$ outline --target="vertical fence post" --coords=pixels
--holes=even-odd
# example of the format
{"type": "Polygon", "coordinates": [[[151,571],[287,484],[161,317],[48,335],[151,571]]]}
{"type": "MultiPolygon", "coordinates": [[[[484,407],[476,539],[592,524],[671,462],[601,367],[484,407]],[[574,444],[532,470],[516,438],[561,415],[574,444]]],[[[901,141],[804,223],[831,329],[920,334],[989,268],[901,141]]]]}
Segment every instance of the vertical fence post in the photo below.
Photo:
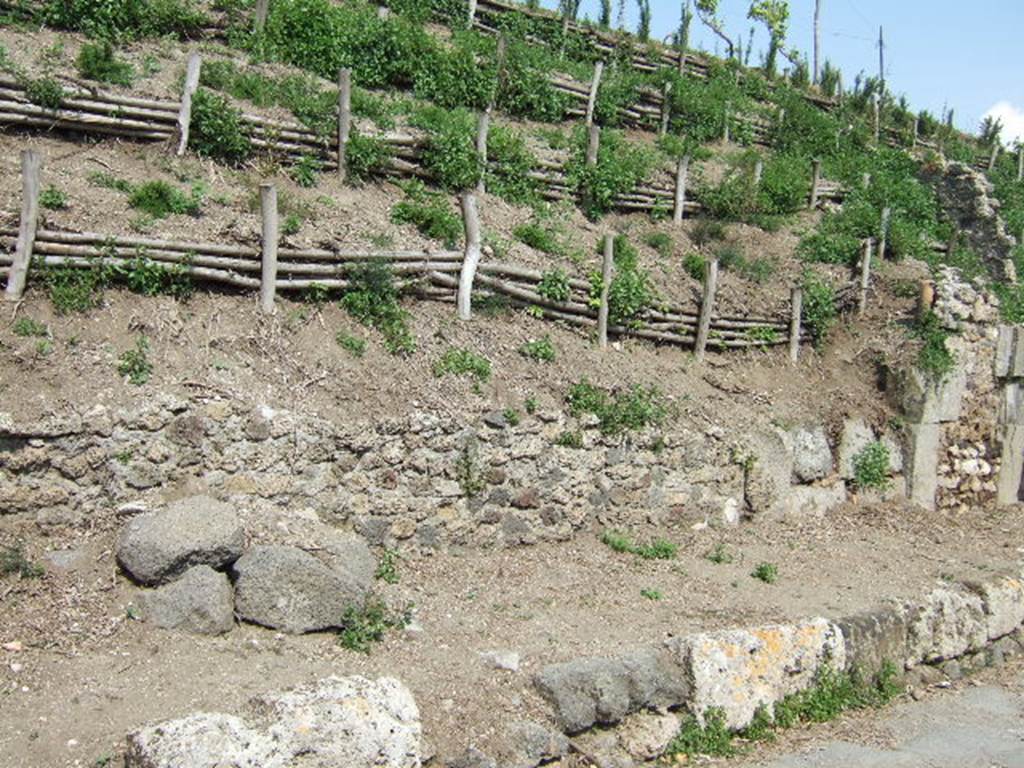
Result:
{"type": "Polygon", "coordinates": [[[763,169],[764,165],[763,160],[760,156],[756,158],[753,170],[752,182],[755,190],[759,188],[763,175],[763,169]]]}
{"type": "Polygon", "coordinates": [[[926,279],[922,279],[919,284],[919,290],[917,308],[917,316],[919,320],[923,320],[932,309],[934,302],[935,285],[933,281],[926,279]]]}
{"type": "Polygon", "coordinates": [[[262,223],[261,272],[260,295],[260,309],[265,314],[273,314],[276,291],[278,245],[279,235],[278,205],[276,188],[269,184],[262,184],[260,188],[262,223]]]}
{"type": "Polygon", "coordinates": [[[19,301],[24,291],[35,242],[38,222],[38,208],[40,188],[40,172],[42,160],[41,155],[33,150],[24,150],[21,154],[21,165],[23,198],[19,231],[13,261],[8,274],[5,297],[9,301],[19,301]]]}
{"type": "Polygon", "coordinates": [[[868,291],[870,279],[871,259],[874,248],[874,243],[873,238],[869,238],[864,241],[862,252],[857,310],[858,315],[863,315],[866,309],[868,291]]]}
{"type": "Polygon", "coordinates": [[[665,136],[668,131],[671,115],[671,101],[670,99],[672,86],[672,82],[666,82],[663,88],[659,132],[659,136],[665,136]]]}
{"type": "Polygon", "coordinates": [[[481,112],[478,121],[476,140],[476,150],[480,164],[480,173],[477,188],[478,192],[482,194],[486,191],[486,182],[485,180],[488,160],[487,145],[491,114],[489,108],[481,112]]]}
{"type": "Polygon", "coordinates": [[[731,116],[731,105],[728,101],[725,103],[724,112],[723,141],[727,143],[731,140],[731,130],[730,126],[731,116]]]}
{"type": "Polygon", "coordinates": [[[802,318],[802,300],[803,302],[802,289],[799,287],[794,287],[791,291],[791,310],[789,340],[789,356],[790,362],[794,364],[798,362],[800,346],[802,318]]]}
{"type": "Polygon", "coordinates": [[[844,97],[844,86],[841,72],[839,72],[837,78],[836,89],[837,101],[838,105],[842,106],[844,97]]]}
{"type": "Polygon", "coordinates": [[[862,175],[862,188],[866,190],[870,187],[871,183],[871,174],[865,171],[862,175]]]}
{"type": "Polygon", "coordinates": [[[192,98],[198,87],[200,78],[201,66],[201,57],[199,53],[195,52],[190,54],[188,61],[185,80],[178,117],[179,144],[177,150],[178,157],[184,155],[188,144],[192,104],[192,98]]]}
{"type": "Polygon", "coordinates": [[[379,6],[377,10],[377,17],[382,20],[387,20],[390,16],[390,9],[386,6],[379,6]]]}
{"type": "Polygon", "coordinates": [[[887,246],[887,240],[890,226],[891,216],[891,208],[887,206],[882,210],[879,236],[878,253],[878,258],[880,262],[885,258],[885,253],[887,246]]]}
{"type": "Polygon", "coordinates": [[[600,142],[600,127],[594,123],[589,129],[588,144],[586,158],[586,166],[596,166],[597,164],[600,142]]]}
{"type": "Polygon", "coordinates": [[[1024,181],[1024,142],[1018,147],[1017,154],[1018,163],[1017,174],[1017,181],[1020,182],[1024,181]]]}
{"type": "Polygon", "coordinates": [[[469,28],[472,29],[475,23],[476,19],[476,13],[478,4],[477,0],[469,0],[468,5],[468,18],[469,28]]]}
{"type": "Polygon", "coordinates": [[[680,76],[684,76],[686,72],[687,59],[688,59],[686,50],[679,52],[677,71],[680,76]]]}
{"type": "Polygon", "coordinates": [[[918,144],[920,135],[921,121],[920,116],[915,118],[913,128],[912,145],[912,149],[916,148],[918,144]]]}
{"type": "Polygon", "coordinates": [[[877,144],[880,140],[881,131],[880,98],[876,94],[873,100],[873,127],[874,139],[877,144]]]}
{"type": "Polygon", "coordinates": [[[472,311],[472,290],[478,265],[482,255],[481,232],[475,191],[465,191],[460,198],[465,234],[465,247],[462,267],[460,272],[457,302],[457,312],[460,320],[470,320],[472,311]]]}
{"type": "Polygon", "coordinates": [[[264,32],[269,9],[269,0],[256,0],[254,12],[255,22],[255,32],[260,33],[264,32]]]}
{"type": "Polygon", "coordinates": [[[716,258],[706,263],[706,268],[698,327],[694,353],[698,362],[704,361],[717,288],[719,262],[716,258]]]}
{"type": "Polygon", "coordinates": [[[604,61],[597,61],[595,65],[589,93],[586,114],[586,124],[588,127],[593,125],[596,102],[603,73],[604,65],[604,61]]]}
{"type": "Polygon", "coordinates": [[[338,115],[337,136],[338,146],[337,155],[338,175],[340,181],[345,182],[347,178],[347,147],[350,139],[351,127],[351,70],[347,68],[341,68],[338,74],[338,115]]]}
{"type": "Polygon", "coordinates": [[[812,210],[817,208],[819,201],[819,195],[821,168],[821,160],[816,158],[812,162],[812,173],[811,188],[808,207],[812,210]]]}
{"type": "Polygon", "coordinates": [[[608,344],[609,297],[614,263],[614,236],[606,233],[604,240],[602,270],[602,280],[598,320],[598,344],[601,349],[606,349],[608,344]]]}
{"type": "Polygon", "coordinates": [[[988,172],[994,171],[1001,149],[1001,145],[997,137],[994,141],[987,168],[988,172]]]}
{"type": "Polygon", "coordinates": [[[1013,259],[1006,259],[1002,261],[1003,269],[1003,278],[1006,283],[1013,285],[1017,284],[1018,280],[1016,266],[1013,259]]]}
{"type": "Polygon", "coordinates": [[[677,162],[675,185],[675,191],[673,221],[677,225],[682,223],[685,213],[686,192],[689,164],[691,159],[689,153],[677,162]]]}

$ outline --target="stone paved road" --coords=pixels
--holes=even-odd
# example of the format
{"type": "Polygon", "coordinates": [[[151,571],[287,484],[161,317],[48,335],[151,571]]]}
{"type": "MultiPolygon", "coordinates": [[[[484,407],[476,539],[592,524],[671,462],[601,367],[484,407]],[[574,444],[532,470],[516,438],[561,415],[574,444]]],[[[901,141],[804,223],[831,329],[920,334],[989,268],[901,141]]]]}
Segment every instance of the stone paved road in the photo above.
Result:
{"type": "Polygon", "coordinates": [[[878,747],[849,734],[841,740],[823,741],[797,751],[750,764],[767,768],[1024,768],[1024,671],[1018,666],[1002,675],[991,675],[978,687],[967,685],[961,690],[942,693],[917,702],[908,700],[875,713],[871,716],[892,739],[892,748],[878,747]]]}

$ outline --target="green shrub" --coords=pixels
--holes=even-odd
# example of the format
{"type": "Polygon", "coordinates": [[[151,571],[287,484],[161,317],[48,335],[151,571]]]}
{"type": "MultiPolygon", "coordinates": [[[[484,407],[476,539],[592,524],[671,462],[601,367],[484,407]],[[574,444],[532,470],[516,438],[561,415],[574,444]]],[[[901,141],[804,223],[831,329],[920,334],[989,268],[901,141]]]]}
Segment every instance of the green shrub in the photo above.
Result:
{"type": "Polygon", "coordinates": [[[28,317],[20,317],[14,324],[12,328],[14,334],[20,337],[47,337],[49,334],[49,330],[46,324],[28,317]]]}
{"type": "Polygon", "coordinates": [[[381,332],[384,338],[385,346],[391,354],[411,354],[415,349],[415,341],[408,327],[409,314],[399,305],[399,296],[391,271],[387,265],[379,262],[373,262],[362,266],[351,274],[348,288],[340,303],[343,308],[358,321],[381,332]]]}
{"type": "Polygon", "coordinates": [[[654,151],[644,146],[628,142],[620,132],[609,130],[602,131],[597,164],[589,167],[586,162],[587,133],[580,128],[576,134],[574,152],[566,168],[567,181],[579,196],[582,209],[587,216],[594,219],[613,209],[615,200],[620,195],[631,191],[648,176],[655,163],[656,157],[654,151]]]}
{"type": "Polygon", "coordinates": [[[305,188],[310,188],[316,186],[321,168],[323,164],[317,158],[309,154],[303,154],[298,161],[291,169],[290,173],[292,178],[298,186],[305,188]]]}
{"type": "Polygon", "coordinates": [[[188,0],[47,0],[41,12],[44,23],[50,26],[83,32],[90,36],[103,39],[120,40],[154,36],[193,36],[204,27],[208,19],[188,0]]]}
{"type": "Polygon", "coordinates": [[[672,237],[666,233],[660,232],[650,232],[645,238],[644,242],[650,247],[656,250],[662,256],[666,258],[671,257],[674,247],[674,241],[672,237]]]}
{"type": "Polygon", "coordinates": [[[571,295],[571,288],[568,276],[562,269],[555,269],[543,273],[537,288],[537,293],[548,300],[558,302],[564,302],[568,301],[571,295]]]}
{"type": "Polygon", "coordinates": [[[535,218],[514,228],[513,235],[516,239],[530,247],[550,255],[563,255],[564,249],[559,238],[559,231],[556,227],[546,224],[539,219],[535,218]]]}
{"type": "Polygon", "coordinates": [[[560,433],[554,443],[559,446],[578,450],[583,448],[583,434],[579,431],[569,431],[567,430],[560,433]]]}
{"type": "Polygon", "coordinates": [[[49,210],[59,210],[67,207],[67,195],[62,190],[50,184],[39,193],[39,205],[43,208],[49,210]]]}
{"type": "Polygon", "coordinates": [[[108,39],[97,43],[86,43],[81,48],[76,62],[78,71],[81,77],[100,82],[126,86],[130,86],[134,78],[134,70],[130,64],[117,58],[112,44],[108,39]]]}
{"type": "Polygon", "coordinates": [[[439,360],[433,365],[433,372],[436,377],[441,377],[450,374],[458,376],[468,376],[475,379],[479,383],[486,383],[491,377],[491,364],[489,360],[468,350],[460,348],[451,348],[445,352],[439,360]]]}
{"type": "Polygon", "coordinates": [[[446,199],[438,193],[429,192],[419,181],[405,185],[406,198],[395,205],[391,213],[391,220],[398,224],[412,224],[424,236],[441,241],[449,248],[454,248],[460,240],[463,231],[461,219],[454,213],[446,199]]]}
{"type": "Polygon", "coordinates": [[[47,76],[39,78],[24,80],[23,85],[26,97],[30,102],[46,109],[55,110],[60,108],[66,95],[63,88],[57,80],[47,76]]]}
{"type": "Polygon", "coordinates": [[[576,417],[586,412],[599,418],[599,427],[603,434],[615,434],[661,424],[670,413],[662,392],[655,387],[645,388],[637,385],[626,390],[613,392],[596,386],[583,379],[570,387],[566,399],[571,414],[576,417]]]}
{"type": "Polygon", "coordinates": [[[670,759],[678,755],[692,756],[703,755],[715,757],[729,757],[735,755],[737,750],[732,742],[734,737],[727,725],[727,720],[724,711],[718,708],[712,708],[704,713],[704,726],[696,717],[690,716],[682,721],[679,732],[666,749],[665,756],[670,759]]]}
{"type": "Polygon", "coordinates": [[[531,204],[538,200],[538,182],[529,175],[537,166],[537,160],[527,146],[525,139],[519,132],[501,125],[492,125],[488,133],[487,142],[488,165],[485,170],[487,191],[509,202],[519,204],[531,204]]]}
{"type": "Polygon", "coordinates": [[[683,257],[683,269],[695,280],[702,281],[705,275],[707,264],[705,257],[698,253],[692,252],[683,257]]]}
{"type": "Polygon", "coordinates": [[[45,570],[41,565],[31,562],[25,555],[22,546],[8,547],[0,547],[0,575],[11,575],[16,574],[23,579],[36,579],[45,575],[45,570]]]}
{"type": "Polygon", "coordinates": [[[762,562],[755,567],[751,574],[752,577],[767,584],[772,584],[776,582],[778,578],[778,567],[775,563],[762,562]]]}
{"type": "Polygon", "coordinates": [[[150,181],[133,188],[129,198],[129,205],[133,208],[140,210],[156,219],[161,219],[173,214],[197,216],[200,214],[203,194],[200,187],[194,185],[189,195],[163,181],[150,181]]]}
{"type": "Polygon", "coordinates": [[[701,218],[695,224],[690,234],[690,237],[694,244],[701,247],[712,242],[724,240],[727,234],[725,224],[717,220],[706,218],[701,218]]]}
{"type": "Polygon", "coordinates": [[[189,140],[189,146],[199,155],[232,165],[239,164],[249,157],[252,151],[252,146],[241,121],[241,111],[230,105],[224,97],[202,88],[193,95],[189,140]]]}
{"type": "Polygon", "coordinates": [[[838,315],[835,292],[832,286],[823,279],[808,271],[804,275],[802,281],[803,302],[802,309],[802,324],[808,331],[817,345],[823,343],[829,331],[836,321],[838,315]]]}
{"type": "Polygon", "coordinates": [[[366,136],[360,133],[357,128],[353,127],[346,150],[346,180],[352,182],[362,182],[372,177],[383,173],[387,168],[392,155],[390,147],[383,141],[375,137],[366,136]]]}
{"type": "Polygon", "coordinates": [[[341,621],[342,628],[338,634],[338,642],[344,649],[365,654],[369,654],[374,644],[381,642],[389,630],[406,628],[411,620],[411,608],[399,613],[391,610],[378,598],[371,597],[360,607],[352,606],[346,609],[341,621]]]}
{"type": "Polygon", "coordinates": [[[417,110],[411,117],[412,124],[427,131],[427,144],[423,151],[423,166],[441,187],[451,192],[459,192],[476,187],[483,169],[475,145],[476,126],[473,115],[463,110],[449,111],[435,107],[427,107],[417,110]]]}
{"type": "Polygon", "coordinates": [[[542,339],[534,340],[524,343],[519,350],[520,354],[532,360],[546,362],[553,362],[556,355],[554,347],[549,336],[544,336],[542,339]]]}
{"type": "Polygon", "coordinates": [[[399,583],[398,562],[401,558],[400,554],[397,550],[391,549],[384,549],[375,572],[375,578],[389,584],[395,584],[399,583]]]}
{"type": "Polygon", "coordinates": [[[366,341],[350,334],[344,331],[340,331],[336,336],[336,342],[344,349],[357,358],[361,358],[365,355],[366,347],[366,341]]]}
{"type": "Polygon", "coordinates": [[[655,539],[647,544],[638,544],[626,535],[614,530],[607,530],[602,533],[601,541],[615,552],[631,554],[638,556],[644,559],[658,559],[667,560],[674,559],[678,552],[678,547],[665,539],[655,539]]]}
{"type": "Polygon", "coordinates": [[[148,357],[149,346],[148,341],[144,336],[139,336],[134,347],[124,352],[119,358],[117,370],[120,375],[126,377],[131,384],[138,386],[144,385],[150,378],[153,370],[153,366],[148,357]]]}
{"type": "Polygon", "coordinates": [[[868,445],[854,456],[853,460],[854,480],[856,486],[861,489],[883,489],[889,486],[889,476],[890,458],[889,451],[886,445],[877,441],[868,445]]]}
{"type": "MultiPolygon", "coordinates": [[[[111,268],[111,279],[124,281],[132,292],[148,296],[169,295],[179,299],[188,299],[194,292],[194,284],[185,264],[166,265],[152,260],[147,257],[143,248],[139,248],[135,256],[127,265],[111,268]]],[[[186,257],[186,263],[190,260],[186,257]]]]}
{"type": "Polygon", "coordinates": [[[106,281],[106,272],[100,268],[48,267],[41,269],[42,278],[56,312],[61,315],[77,312],[82,313],[94,308],[99,305],[102,289],[106,281]]]}
{"type": "Polygon", "coordinates": [[[939,382],[955,369],[956,363],[955,355],[948,348],[947,341],[950,335],[942,326],[938,316],[933,312],[929,311],[913,328],[913,334],[923,342],[922,346],[918,354],[917,365],[928,377],[934,381],[939,382]]]}

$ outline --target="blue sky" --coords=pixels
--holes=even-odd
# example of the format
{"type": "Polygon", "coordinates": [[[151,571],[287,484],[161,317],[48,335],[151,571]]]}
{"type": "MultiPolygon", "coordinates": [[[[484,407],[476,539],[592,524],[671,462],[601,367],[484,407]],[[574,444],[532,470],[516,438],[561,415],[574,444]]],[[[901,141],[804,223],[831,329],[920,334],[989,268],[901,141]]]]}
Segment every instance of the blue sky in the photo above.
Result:
{"type": "MultiPolygon", "coordinates": [[[[1003,139],[1024,138],[1024,0],[978,0],[972,4],[951,0],[822,0],[822,54],[843,70],[844,81],[851,85],[857,73],[878,74],[878,27],[885,27],[887,80],[893,93],[907,95],[915,109],[927,109],[938,117],[946,103],[954,109],[957,125],[974,132],[984,115],[995,109],[1007,125],[1003,139]]],[[[791,15],[789,45],[809,54],[811,49],[814,0],[790,0],[791,15]]],[[[683,0],[651,0],[653,12],[652,37],[662,38],[676,29],[683,0]]],[[[721,16],[731,37],[747,36],[752,23],[745,18],[749,0],[720,0],[721,16]]],[[[691,29],[693,44],[715,53],[716,38],[696,20],[691,29]]],[[[580,14],[596,18],[600,5],[599,0],[583,0],[580,14]]],[[[627,0],[627,28],[635,30],[637,14],[635,0],[627,0]]],[[[751,61],[757,61],[767,39],[759,27],[751,61]]],[[[556,0],[543,0],[542,6],[556,8],[556,0]]]]}

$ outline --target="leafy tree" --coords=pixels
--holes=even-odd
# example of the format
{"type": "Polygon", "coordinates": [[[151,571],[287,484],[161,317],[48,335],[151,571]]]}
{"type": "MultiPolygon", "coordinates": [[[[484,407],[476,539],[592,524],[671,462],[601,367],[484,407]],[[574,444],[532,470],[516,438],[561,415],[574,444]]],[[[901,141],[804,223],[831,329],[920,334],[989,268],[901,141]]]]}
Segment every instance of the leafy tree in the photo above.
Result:
{"type": "Polygon", "coordinates": [[[682,51],[686,51],[689,46],[690,28],[693,16],[692,4],[693,0],[685,0],[681,5],[680,25],[674,36],[676,47],[682,51]]]}
{"type": "Polygon", "coordinates": [[[608,28],[611,24],[612,4],[611,0],[601,0],[601,7],[599,21],[599,25],[603,28],[608,28]]]}
{"type": "Polygon", "coordinates": [[[574,21],[577,19],[579,10],[582,0],[560,0],[559,5],[559,10],[562,16],[574,21]]]}
{"type": "Polygon", "coordinates": [[[991,115],[985,117],[982,122],[980,128],[980,137],[982,142],[989,145],[993,145],[999,141],[1004,125],[1002,119],[991,115]]]}
{"type": "Polygon", "coordinates": [[[761,23],[765,26],[769,34],[769,47],[765,62],[765,71],[769,76],[773,76],[775,72],[777,56],[780,51],[784,51],[785,38],[788,30],[789,16],[789,8],[787,0],[753,0],[748,11],[748,18],[761,23]]]}
{"type": "Polygon", "coordinates": [[[651,11],[650,0],[637,0],[639,15],[638,36],[640,40],[645,42],[649,40],[651,21],[651,11]]]}
{"type": "Polygon", "coordinates": [[[703,24],[709,28],[715,35],[725,42],[728,50],[728,57],[733,58],[735,54],[735,45],[731,38],[726,35],[721,20],[717,17],[718,9],[718,0],[696,0],[696,4],[697,14],[703,24]]]}

